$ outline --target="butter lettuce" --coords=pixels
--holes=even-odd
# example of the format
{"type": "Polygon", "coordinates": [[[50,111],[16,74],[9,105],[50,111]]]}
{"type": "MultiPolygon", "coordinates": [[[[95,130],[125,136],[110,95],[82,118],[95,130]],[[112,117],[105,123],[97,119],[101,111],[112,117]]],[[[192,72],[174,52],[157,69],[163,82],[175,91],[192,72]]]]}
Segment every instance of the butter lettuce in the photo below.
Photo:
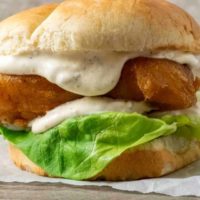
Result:
{"type": "Polygon", "coordinates": [[[135,113],[131,114],[123,113],[100,113],[91,115],[69,119],[57,126],[41,134],[33,134],[32,132],[24,131],[13,131],[3,127],[0,128],[0,132],[4,137],[7,140],[20,149],[28,158],[46,171],[49,175],[78,180],[84,180],[93,177],[103,170],[111,161],[128,149],[135,147],[153,140],[159,137],[171,134],[182,134],[186,137],[195,137],[200,139],[200,124],[198,120],[195,120],[185,116],[165,116],[160,119],[150,118],[135,113]]]}
{"type": "Polygon", "coordinates": [[[177,128],[177,129],[175,133],[176,135],[185,137],[189,139],[195,138],[198,140],[200,140],[200,116],[195,116],[177,115],[179,116],[173,115],[166,115],[161,118],[161,120],[165,121],[168,125],[169,124],[175,123],[177,128]]]}

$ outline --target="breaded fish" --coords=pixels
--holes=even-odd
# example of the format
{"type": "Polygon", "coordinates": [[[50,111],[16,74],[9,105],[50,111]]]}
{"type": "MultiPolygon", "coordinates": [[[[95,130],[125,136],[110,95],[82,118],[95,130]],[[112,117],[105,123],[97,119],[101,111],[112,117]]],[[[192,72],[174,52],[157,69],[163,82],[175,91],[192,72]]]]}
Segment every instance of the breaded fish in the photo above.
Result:
{"type": "MultiPolygon", "coordinates": [[[[122,72],[120,80],[115,88],[105,96],[112,98],[139,101],[146,101],[150,103],[159,110],[171,110],[188,108],[196,103],[196,96],[195,94],[199,87],[200,83],[198,79],[195,80],[189,67],[167,60],[163,60],[148,58],[136,58],[138,59],[131,60],[126,63],[122,72]]],[[[79,95],[71,93],[60,88],[56,85],[39,76],[24,76],[6,75],[0,74],[0,121],[25,127],[30,120],[43,115],[48,111],[66,102],[81,98],[79,95]]]]}
{"type": "Polygon", "coordinates": [[[160,110],[169,110],[182,109],[190,107],[195,104],[197,100],[195,94],[198,89],[200,84],[197,78],[196,81],[189,67],[177,63],[172,61],[162,59],[142,58],[138,58],[127,62],[123,70],[121,78],[114,90],[109,93],[109,96],[113,98],[119,98],[140,101],[144,100],[149,102],[160,110]]]}

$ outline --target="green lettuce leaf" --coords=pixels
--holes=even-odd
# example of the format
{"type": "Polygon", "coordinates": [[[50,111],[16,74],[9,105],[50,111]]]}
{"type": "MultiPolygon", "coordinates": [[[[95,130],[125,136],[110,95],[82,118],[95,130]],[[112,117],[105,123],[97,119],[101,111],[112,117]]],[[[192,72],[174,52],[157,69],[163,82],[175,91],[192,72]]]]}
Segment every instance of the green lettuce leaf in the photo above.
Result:
{"type": "Polygon", "coordinates": [[[185,137],[189,139],[195,138],[199,140],[200,140],[200,116],[193,116],[177,115],[179,116],[173,115],[166,115],[161,118],[161,120],[165,121],[167,124],[171,124],[175,123],[177,127],[177,129],[175,133],[177,135],[185,137]]]}
{"type": "Polygon", "coordinates": [[[166,116],[161,119],[149,118],[139,114],[115,113],[102,113],[69,119],[54,128],[41,134],[33,134],[32,132],[20,131],[13,131],[3,127],[0,128],[0,133],[10,142],[20,149],[29,159],[42,168],[51,176],[56,176],[78,180],[84,180],[93,177],[102,171],[110,162],[121,154],[126,150],[148,142],[160,137],[174,133],[178,134],[184,131],[186,136],[190,137],[192,136],[200,138],[200,127],[198,123],[195,124],[190,118],[182,116],[166,116]]]}

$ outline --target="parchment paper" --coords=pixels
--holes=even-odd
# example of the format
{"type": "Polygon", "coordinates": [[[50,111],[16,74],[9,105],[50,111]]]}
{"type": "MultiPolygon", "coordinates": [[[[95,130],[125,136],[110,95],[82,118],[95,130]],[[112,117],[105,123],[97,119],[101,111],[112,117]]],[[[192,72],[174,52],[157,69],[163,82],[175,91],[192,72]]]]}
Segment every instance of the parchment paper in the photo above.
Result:
{"type": "MultiPolygon", "coordinates": [[[[165,177],[156,179],[152,179],[136,181],[122,182],[87,182],[75,181],[60,179],[41,177],[22,171],[15,167],[13,163],[9,159],[6,142],[0,137],[0,182],[18,182],[25,183],[36,182],[61,183],[82,186],[82,185],[99,186],[109,186],[115,189],[127,191],[135,191],[143,193],[152,193],[152,192],[169,195],[176,196],[184,196],[191,195],[200,197],[200,161],[196,162],[193,164],[177,172],[165,177]]],[[[38,5],[37,4],[46,2],[50,2],[52,0],[0,0],[0,20],[7,16],[25,8],[38,5]]],[[[200,20],[200,0],[169,0],[178,4],[182,7],[186,9],[198,20],[200,20]]],[[[56,2],[61,0],[55,0],[56,2]]]]}
{"type": "Polygon", "coordinates": [[[27,172],[22,171],[15,167],[9,158],[7,150],[7,145],[5,141],[4,142],[0,135],[0,181],[5,182],[16,182],[25,183],[36,182],[61,183],[80,186],[86,185],[93,186],[109,186],[115,189],[126,191],[132,191],[144,193],[153,193],[151,192],[175,196],[200,196],[200,161],[196,162],[193,164],[179,171],[168,176],[162,178],[141,180],[137,181],[119,182],[96,182],[74,181],[68,180],[43,177],[38,176],[27,172]]]}

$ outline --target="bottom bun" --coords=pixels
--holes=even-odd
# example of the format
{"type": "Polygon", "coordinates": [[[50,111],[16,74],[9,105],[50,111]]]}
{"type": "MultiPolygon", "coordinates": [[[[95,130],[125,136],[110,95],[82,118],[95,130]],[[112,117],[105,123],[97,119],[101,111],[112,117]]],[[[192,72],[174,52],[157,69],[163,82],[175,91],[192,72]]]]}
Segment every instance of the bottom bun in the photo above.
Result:
{"type": "MultiPolygon", "coordinates": [[[[195,161],[200,158],[200,142],[193,140],[189,140],[185,138],[172,135],[163,137],[146,144],[138,146],[137,148],[130,149],[125,152],[115,159],[100,173],[94,177],[89,180],[93,180],[122,181],[129,180],[134,180],[138,179],[145,178],[159,177],[175,171],[195,161]]],[[[10,156],[16,165],[17,166],[22,169],[43,176],[49,176],[46,172],[31,161],[19,150],[14,146],[10,144],[9,147],[10,156]]]]}

